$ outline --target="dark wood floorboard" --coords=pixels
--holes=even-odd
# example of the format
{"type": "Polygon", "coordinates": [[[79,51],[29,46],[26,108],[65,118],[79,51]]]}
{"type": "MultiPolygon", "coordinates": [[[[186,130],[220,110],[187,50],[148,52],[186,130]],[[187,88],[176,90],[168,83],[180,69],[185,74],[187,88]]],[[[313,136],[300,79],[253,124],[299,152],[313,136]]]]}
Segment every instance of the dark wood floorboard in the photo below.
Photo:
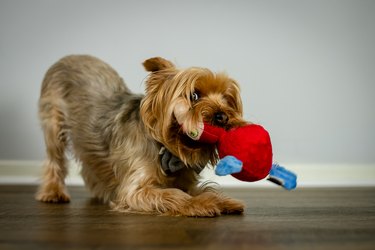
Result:
{"type": "Polygon", "coordinates": [[[89,193],[82,187],[69,187],[73,202],[66,204],[46,204],[34,201],[33,196],[36,186],[0,186],[0,249],[216,249],[356,249],[375,249],[375,188],[329,188],[315,189],[301,188],[291,192],[280,189],[227,189],[226,193],[246,201],[247,207],[244,216],[224,216],[213,218],[193,218],[122,214],[110,211],[108,207],[90,198],[89,193]]]}

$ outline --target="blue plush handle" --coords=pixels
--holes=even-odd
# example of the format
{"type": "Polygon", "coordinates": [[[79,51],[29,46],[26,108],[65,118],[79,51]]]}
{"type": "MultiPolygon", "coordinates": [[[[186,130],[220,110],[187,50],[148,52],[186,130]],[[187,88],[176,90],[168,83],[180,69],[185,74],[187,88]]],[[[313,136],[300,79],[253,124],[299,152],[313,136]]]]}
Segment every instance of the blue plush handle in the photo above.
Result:
{"type": "Polygon", "coordinates": [[[220,160],[215,169],[215,174],[219,176],[223,176],[235,173],[237,173],[241,172],[243,164],[242,162],[235,157],[233,156],[226,156],[220,160]]]}
{"type": "Polygon", "coordinates": [[[273,164],[270,171],[269,175],[268,180],[282,186],[283,187],[288,190],[291,190],[296,188],[297,184],[297,175],[292,172],[277,164],[273,164]]]}

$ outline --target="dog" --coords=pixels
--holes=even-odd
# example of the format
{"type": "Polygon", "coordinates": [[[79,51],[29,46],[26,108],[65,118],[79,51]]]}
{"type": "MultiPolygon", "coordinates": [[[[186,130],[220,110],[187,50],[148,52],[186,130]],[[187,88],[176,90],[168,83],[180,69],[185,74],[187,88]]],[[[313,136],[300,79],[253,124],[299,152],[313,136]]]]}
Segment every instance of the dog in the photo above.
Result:
{"type": "Polygon", "coordinates": [[[36,194],[36,199],[43,202],[59,203],[71,201],[64,180],[68,173],[66,151],[69,150],[82,167],[81,174],[86,185],[93,195],[109,205],[112,209],[122,212],[177,216],[212,217],[224,214],[241,214],[244,210],[244,202],[226,196],[212,185],[199,182],[199,173],[205,166],[214,166],[219,160],[215,145],[203,144],[192,140],[184,134],[173,113],[174,107],[178,101],[182,100],[189,104],[188,119],[192,124],[203,121],[228,129],[246,124],[242,117],[242,104],[239,85],[224,73],[215,73],[205,68],[193,67],[179,70],[172,62],[160,57],[150,58],[143,63],[144,68],[150,73],[145,81],[145,95],[133,94],[117,72],[106,63],[97,58],[87,55],[71,55],[63,58],[49,68],[42,83],[39,105],[39,115],[46,145],[46,158],[41,183],[36,194]],[[182,164],[182,169],[167,174],[163,169],[160,152],[163,148],[182,164]]]}

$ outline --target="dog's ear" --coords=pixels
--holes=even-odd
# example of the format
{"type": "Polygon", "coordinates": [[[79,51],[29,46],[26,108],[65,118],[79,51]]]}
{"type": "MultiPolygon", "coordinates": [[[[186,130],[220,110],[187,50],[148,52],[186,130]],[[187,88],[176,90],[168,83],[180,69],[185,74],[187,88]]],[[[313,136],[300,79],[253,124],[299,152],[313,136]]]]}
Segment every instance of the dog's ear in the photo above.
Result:
{"type": "Polygon", "coordinates": [[[173,68],[175,67],[173,63],[163,58],[159,57],[156,57],[148,59],[147,60],[143,62],[143,65],[147,72],[148,71],[153,72],[166,69],[173,68]]]}

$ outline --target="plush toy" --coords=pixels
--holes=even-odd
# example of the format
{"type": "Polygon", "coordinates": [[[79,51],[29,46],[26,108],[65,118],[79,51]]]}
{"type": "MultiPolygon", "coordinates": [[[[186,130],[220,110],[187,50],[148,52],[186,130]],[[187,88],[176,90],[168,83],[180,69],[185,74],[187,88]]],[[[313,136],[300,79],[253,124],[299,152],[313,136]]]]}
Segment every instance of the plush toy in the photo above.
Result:
{"type": "Polygon", "coordinates": [[[177,120],[186,134],[193,140],[205,143],[216,144],[220,159],[216,167],[215,172],[217,175],[222,176],[230,174],[234,177],[242,181],[251,182],[261,180],[268,176],[268,180],[280,185],[289,190],[296,188],[296,175],[282,167],[276,164],[272,164],[272,146],[269,134],[262,126],[254,124],[250,124],[227,131],[222,128],[205,123],[200,123],[194,128],[187,127],[184,122],[185,115],[189,110],[183,102],[175,106],[174,112],[177,120]]]}
{"type": "Polygon", "coordinates": [[[192,139],[205,143],[216,144],[221,163],[216,169],[216,173],[220,175],[222,170],[226,169],[225,173],[233,167],[233,173],[228,172],[234,177],[242,181],[247,181],[251,182],[260,180],[264,178],[269,174],[272,164],[272,150],[271,141],[268,133],[264,128],[259,125],[251,124],[227,131],[222,128],[214,126],[208,124],[204,124],[202,133],[200,133],[200,136],[192,139]]]}

